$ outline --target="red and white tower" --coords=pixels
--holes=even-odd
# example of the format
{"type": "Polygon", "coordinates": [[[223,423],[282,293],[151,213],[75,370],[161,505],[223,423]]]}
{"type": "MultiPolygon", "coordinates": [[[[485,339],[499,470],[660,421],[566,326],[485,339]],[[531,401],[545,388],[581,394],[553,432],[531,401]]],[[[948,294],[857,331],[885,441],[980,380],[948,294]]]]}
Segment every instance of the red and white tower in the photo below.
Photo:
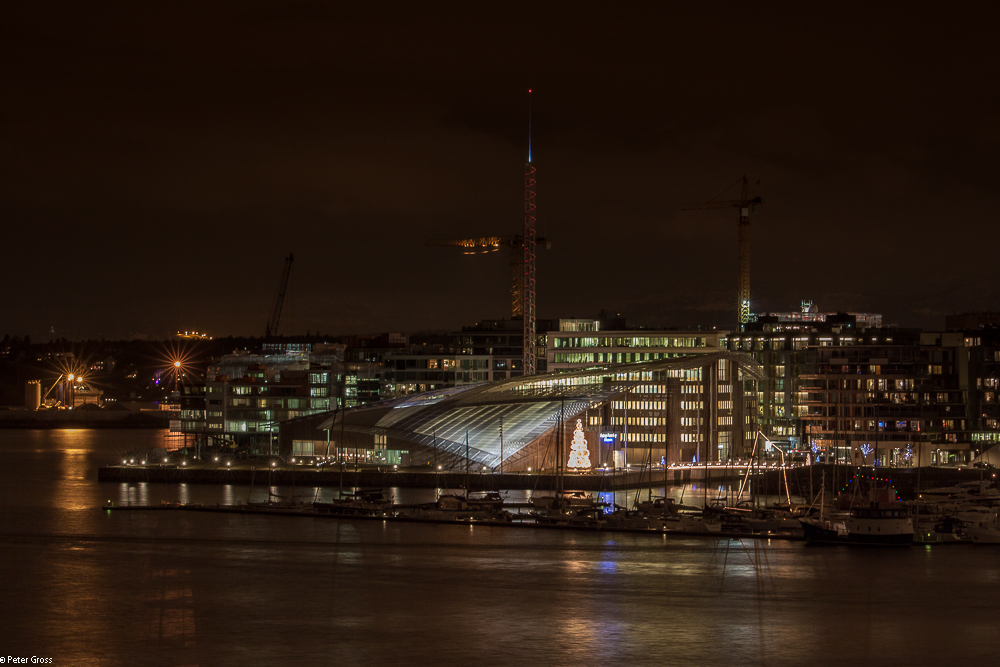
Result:
{"type": "Polygon", "coordinates": [[[522,292],[523,296],[523,375],[533,375],[536,369],[536,238],[535,169],[532,163],[531,148],[531,92],[529,88],[529,112],[528,157],[525,169],[525,190],[524,209],[523,250],[524,276],[522,292]]]}

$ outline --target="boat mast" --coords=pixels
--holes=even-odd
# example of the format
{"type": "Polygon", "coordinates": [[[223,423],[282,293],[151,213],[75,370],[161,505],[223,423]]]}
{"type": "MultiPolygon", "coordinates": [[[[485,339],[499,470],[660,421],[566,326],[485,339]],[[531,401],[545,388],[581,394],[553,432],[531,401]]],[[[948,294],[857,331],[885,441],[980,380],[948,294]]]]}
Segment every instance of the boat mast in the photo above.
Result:
{"type": "Polygon", "coordinates": [[[499,465],[501,476],[503,473],[504,448],[503,433],[503,425],[502,414],[499,418],[500,449],[500,465],[499,465]]]}
{"type": "Polygon", "coordinates": [[[564,491],[563,474],[563,460],[564,432],[564,421],[565,397],[561,397],[559,436],[556,449],[557,490],[560,494],[564,491]]]}
{"type": "Polygon", "coordinates": [[[344,439],[345,419],[345,413],[342,407],[340,411],[341,425],[341,436],[338,451],[341,447],[344,453],[342,457],[338,457],[340,459],[340,498],[343,498],[343,478],[345,462],[344,460],[347,454],[346,443],[344,439]]]}
{"type": "MultiPolygon", "coordinates": [[[[702,369],[698,369],[698,383],[697,406],[696,442],[698,457],[702,456],[700,450],[700,429],[702,417],[701,416],[701,409],[703,393],[703,389],[701,381],[702,377],[702,369]]],[[[710,472],[708,466],[708,448],[706,442],[706,451],[703,460],[705,471],[703,478],[704,499],[703,506],[707,509],[708,485],[710,472]]]]}
{"type": "Polygon", "coordinates": [[[820,512],[819,519],[822,526],[824,517],[825,493],[825,469],[822,473],[821,482],[820,507],[820,512]]]}

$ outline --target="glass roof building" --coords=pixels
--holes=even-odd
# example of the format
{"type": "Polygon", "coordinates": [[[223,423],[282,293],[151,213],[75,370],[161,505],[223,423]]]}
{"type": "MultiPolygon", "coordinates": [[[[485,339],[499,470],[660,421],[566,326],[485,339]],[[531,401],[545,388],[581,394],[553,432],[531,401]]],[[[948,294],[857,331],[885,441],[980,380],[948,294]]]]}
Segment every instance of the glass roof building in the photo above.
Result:
{"type": "Polygon", "coordinates": [[[762,367],[748,354],[722,351],[628,364],[603,364],[422,393],[338,412],[322,424],[335,448],[382,449],[408,452],[411,465],[468,461],[492,469],[517,470],[551,468],[567,450],[578,419],[587,439],[593,467],[631,463],[689,460],[706,456],[713,460],[741,455],[747,433],[756,431],[756,383],[764,378],[762,367]]]}

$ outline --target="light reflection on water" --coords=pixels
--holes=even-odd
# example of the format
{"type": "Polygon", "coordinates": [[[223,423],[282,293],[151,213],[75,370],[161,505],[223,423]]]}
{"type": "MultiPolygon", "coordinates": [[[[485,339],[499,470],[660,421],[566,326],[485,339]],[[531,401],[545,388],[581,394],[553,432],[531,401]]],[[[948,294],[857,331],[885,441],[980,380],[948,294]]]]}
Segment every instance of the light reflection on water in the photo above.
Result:
{"type": "MultiPolygon", "coordinates": [[[[300,664],[491,663],[519,664],[732,663],[803,664],[888,661],[918,664],[990,659],[996,600],[1000,595],[996,551],[963,546],[888,551],[806,548],[801,543],[682,539],[625,534],[549,531],[158,511],[103,512],[96,509],[109,499],[139,502],[244,502],[252,489],[236,485],[98,484],[95,469],[132,447],[156,446],[158,433],[6,431],[3,437],[11,479],[0,487],[0,555],[6,571],[0,595],[7,621],[0,626],[4,654],[52,655],[65,664],[279,664],[294,655],[300,664]],[[946,622],[949,641],[939,641],[946,622]]],[[[281,487],[274,492],[307,500],[335,498],[337,488],[281,487]]],[[[398,502],[433,501],[434,489],[394,489],[398,502]]],[[[700,489],[669,489],[672,498],[683,490],[686,504],[700,489]]],[[[533,493],[522,491],[508,495],[513,502],[527,502],[533,493]]],[[[253,497],[267,498],[267,487],[257,483],[253,497]]],[[[615,502],[636,497],[630,492],[614,495],[615,502]]]]}

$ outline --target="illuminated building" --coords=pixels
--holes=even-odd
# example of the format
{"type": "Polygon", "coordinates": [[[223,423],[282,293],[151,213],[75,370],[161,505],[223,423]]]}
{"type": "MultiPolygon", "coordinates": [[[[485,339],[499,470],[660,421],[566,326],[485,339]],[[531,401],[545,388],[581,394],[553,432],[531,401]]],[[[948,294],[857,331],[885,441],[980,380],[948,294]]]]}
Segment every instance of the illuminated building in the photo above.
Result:
{"type": "MultiPolygon", "coordinates": [[[[483,321],[448,336],[445,343],[438,345],[411,346],[404,350],[387,350],[381,358],[386,395],[398,397],[420,392],[517,377],[522,374],[523,355],[523,326],[519,320],[500,319],[483,321]]],[[[544,332],[536,337],[536,371],[543,372],[546,368],[545,352],[546,338],[544,332]]],[[[543,329],[553,325],[550,320],[538,320],[538,328],[543,329]]]]}
{"type": "Polygon", "coordinates": [[[880,465],[928,465],[965,462],[1000,440],[1000,338],[995,330],[972,332],[925,332],[893,328],[865,328],[865,321],[882,321],[842,312],[814,322],[783,321],[763,316],[741,333],[729,335],[729,349],[750,354],[761,363],[769,379],[761,385],[760,423],[762,431],[774,439],[787,441],[790,448],[813,453],[827,460],[873,463],[876,452],[880,465]],[[862,447],[871,449],[871,456],[865,456],[862,447]]]}
{"type": "Polygon", "coordinates": [[[177,331],[175,335],[176,338],[188,340],[210,340],[213,338],[206,333],[195,331],[177,331]]]}
{"type": "MultiPolygon", "coordinates": [[[[748,392],[741,372],[726,358],[719,358],[715,364],[666,371],[669,377],[678,378],[680,394],[678,423],[680,447],[675,460],[723,460],[746,457],[756,433],[757,391],[748,392]]],[[[606,321],[572,319],[559,321],[558,330],[547,333],[548,369],[553,370],[585,368],[595,364],[621,364],[653,362],[717,354],[726,349],[726,331],[632,330],[606,330],[606,321]]],[[[666,440],[663,393],[667,390],[662,384],[640,382],[627,400],[617,400],[610,403],[605,439],[632,444],[651,443],[654,447],[666,440]]]]}
{"type": "Polygon", "coordinates": [[[777,312],[771,313],[762,313],[755,316],[755,321],[769,321],[781,323],[794,323],[815,324],[851,321],[858,328],[882,328],[882,315],[877,313],[844,312],[820,312],[812,300],[802,300],[800,311],[777,312]]]}
{"type": "MultiPolygon", "coordinates": [[[[406,456],[411,464],[424,465],[436,460],[452,464],[465,458],[478,465],[496,469],[502,460],[508,470],[547,469],[566,464],[571,450],[575,420],[582,421],[593,466],[659,464],[663,455],[669,462],[690,461],[700,448],[697,441],[682,436],[702,433],[701,452],[708,444],[714,459],[745,454],[747,442],[732,425],[733,416],[742,413],[732,405],[733,396],[742,396],[749,405],[762,377],[760,366],[746,355],[717,350],[703,354],[688,354],[630,364],[594,364],[586,367],[430,391],[332,414],[321,426],[336,449],[366,460],[382,451],[385,458],[406,456]],[[702,414],[702,427],[683,419],[702,414]],[[704,397],[693,390],[701,385],[707,387],[704,397]]],[[[297,441],[295,445],[303,455],[325,453],[327,438],[297,441]]],[[[743,409],[742,418],[753,428],[753,412],[743,409]]]]}
{"type": "Polygon", "coordinates": [[[209,367],[205,385],[183,387],[181,394],[180,432],[199,445],[233,445],[255,452],[271,451],[280,423],[287,420],[329,411],[350,403],[357,403],[357,369],[351,369],[343,362],[344,346],[319,346],[314,352],[304,347],[293,349],[286,345],[269,349],[273,354],[238,353],[225,356],[209,367]]]}

